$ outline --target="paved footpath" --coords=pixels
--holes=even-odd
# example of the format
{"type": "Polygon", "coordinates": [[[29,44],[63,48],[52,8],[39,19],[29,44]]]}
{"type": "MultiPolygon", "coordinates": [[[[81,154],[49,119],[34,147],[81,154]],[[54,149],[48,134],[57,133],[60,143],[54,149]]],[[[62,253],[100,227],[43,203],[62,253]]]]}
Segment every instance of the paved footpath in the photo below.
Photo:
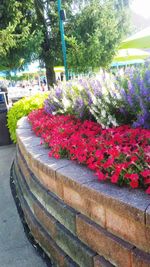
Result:
{"type": "Polygon", "coordinates": [[[43,260],[37,253],[30,243],[25,235],[24,230],[17,211],[11,192],[10,185],[10,169],[13,159],[15,151],[15,145],[10,145],[8,146],[0,146],[0,267],[47,267],[46,263],[43,260]]]}

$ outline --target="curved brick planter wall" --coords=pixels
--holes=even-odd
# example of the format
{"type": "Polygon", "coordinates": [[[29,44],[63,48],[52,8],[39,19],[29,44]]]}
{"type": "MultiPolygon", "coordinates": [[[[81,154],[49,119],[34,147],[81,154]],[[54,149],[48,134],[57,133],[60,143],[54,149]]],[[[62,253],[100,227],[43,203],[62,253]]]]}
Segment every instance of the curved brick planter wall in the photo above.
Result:
{"type": "Polygon", "coordinates": [[[93,267],[108,266],[131,267],[150,267],[150,197],[140,190],[131,190],[104,183],[99,183],[91,171],[85,168],[67,160],[57,160],[48,157],[48,151],[40,146],[40,139],[33,134],[25,117],[19,123],[17,133],[18,143],[16,156],[13,166],[13,174],[20,202],[25,215],[26,220],[32,233],[36,240],[47,253],[59,266],[70,267],[74,266],[93,267]]]}

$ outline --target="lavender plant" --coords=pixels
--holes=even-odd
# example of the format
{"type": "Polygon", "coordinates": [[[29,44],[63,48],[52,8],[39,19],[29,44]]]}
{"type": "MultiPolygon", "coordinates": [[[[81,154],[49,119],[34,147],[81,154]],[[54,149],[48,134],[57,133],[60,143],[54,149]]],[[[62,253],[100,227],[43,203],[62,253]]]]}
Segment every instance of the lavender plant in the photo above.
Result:
{"type": "Polygon", "coordinates": [[[149,65],[146,65],[141,68],[128,68],[123,72],[118,72],[115,76],[106,72],[102,72],[97,79],[93,78],[74,80],[64,83],[59,84],[52,89],[48,98],[45,102],[45,111],[50,114],[73,114],[82,119],[93,119],[100,123],[104,128],[107,127],[116,126],[122,124],[130,124],[134,127],[150,128],[150,69],[149,65]]]}
{"type": "Polygon", "coordinates": [[[121,113],[125,113],[128,118],[128,122],[132,124],[133,127],[141,127],[145,128],[150,129],[150,66],[146,64],[146,65],[141,68],[142,69],[133,68],[129,68],[125,71],[124,75],[120,80],[120,86],[124,84],[124,88],[121,88],[122,106],[120,110],[121,113]]]}
{"type": "Polygon", "coordinates": [[[51,114],[65,113],[64,112],[62,100],[63,96],[63,88],[60,86],[53,86],[55,87],[51,88],[51,91],[48,97],[45,101],[44,104],[44,108],[46,112],[46,113],[51,114]]]}
{"type": "Polygon", "coordinates": [[[50,114],[73,114],[82,119],[86,119],[90,116],[89,111],[89,106],[88,108],[89,102],[90,94],[83,85],[83,80],[76,80],[74,81],[70,81],[66,83],[62,83],[57,86],[56,86],[52,89],[48,99],[46,99],[44,107],[45,111],[50,114]]]}

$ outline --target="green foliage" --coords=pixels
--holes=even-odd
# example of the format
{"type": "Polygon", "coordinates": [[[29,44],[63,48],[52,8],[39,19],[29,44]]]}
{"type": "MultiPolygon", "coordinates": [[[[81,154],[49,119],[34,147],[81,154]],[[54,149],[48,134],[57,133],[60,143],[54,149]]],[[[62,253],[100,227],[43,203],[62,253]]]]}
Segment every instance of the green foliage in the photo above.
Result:
{"type": "Polygon", "coordinates": [[[48,94],[46,93],[42,94],[38,94],[34,96],[24,98],[15,103],[12,107],[8,112],[7,118],[7,122],[11,138],[14,143],[16,143],[16,132],[17,124],[18,120],[25,116],[26,116],[33,110],[34,110],[38,109],[42,107],[45,99],[46,99],[48,94]]]}
{"type": "Polygon", "coordinates": [[[90,67],[94,68],[99,67],[107,68],[111,62],[115,53],[119,43],[126,33],[127,29],[127,14],[126,10],[123,6],[118,9],[116,7],[116,1],[110,0],[106,1],[100,0],[91,0],[82,8],[80,12],[76,14],[73,25],[73,28],[67,36],[66,39],[68,46],[67,53],[68,51],[68,59],[69,67],[74,69],[78,69],[78,71],[87,71],[90,67]]]}
{"type": "MultiPolygon", "coordinates": [[[[48,84],[52,84],[55,83],[55,77],[54,66],[58,65],[62,65],[62,52],[57,5],[57,1],[41,0],[2,0],[2,4],[0,4],[0,37],[1,41],[0,46],[0,69],[6,70],[22,68],[27,63],[34,59],[39,59],[45,65],[48,84]]],[[[103,67],[107,67],[111,61],[115,53],[117,47],[127,28],[126,17],[126,10],[124,6],[127,1],[111,0],[106,1],[100,0],[66,0],[68,1],[62,0],[62,9],[65,9],[68,18],[64,24],[67,44],[67,54],[69,66],[72,69],[86,72],[90,68],[103,67]]]]}
{"type": "Polygon", "coordinates": [[[0,47],[0,68],[4,70],[10,70],[20,68],[25,64],[29,62],[34,58],[36,58],[40,48],[40,44],[42,39],[42,34],[40,30],[36,26],[36,22],[33,1],[31,0],[18,1],[14,0],[4,0],[0,6],[0,40],[1,38],[0,47]]]}

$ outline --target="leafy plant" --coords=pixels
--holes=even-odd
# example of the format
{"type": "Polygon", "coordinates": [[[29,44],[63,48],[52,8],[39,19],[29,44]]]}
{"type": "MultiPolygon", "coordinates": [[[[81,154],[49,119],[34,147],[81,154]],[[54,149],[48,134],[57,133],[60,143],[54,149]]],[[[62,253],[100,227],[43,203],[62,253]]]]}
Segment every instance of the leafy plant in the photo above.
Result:
{"type": "Polygon", "coordinates": [[[15,143],[16,143],[16,132],[17,124],[18,120],[22,118],[23,116],[27,116],[32,110],[35,110],[41,108],[43,105],[44,101],[47,97],[47,93],[42,93],[44,94],[40,94],[34,95],[36,96],[22,98],[22,99],[16,102],[8,112],[7,117],[7,123],[12,141],[15,143]]]}

